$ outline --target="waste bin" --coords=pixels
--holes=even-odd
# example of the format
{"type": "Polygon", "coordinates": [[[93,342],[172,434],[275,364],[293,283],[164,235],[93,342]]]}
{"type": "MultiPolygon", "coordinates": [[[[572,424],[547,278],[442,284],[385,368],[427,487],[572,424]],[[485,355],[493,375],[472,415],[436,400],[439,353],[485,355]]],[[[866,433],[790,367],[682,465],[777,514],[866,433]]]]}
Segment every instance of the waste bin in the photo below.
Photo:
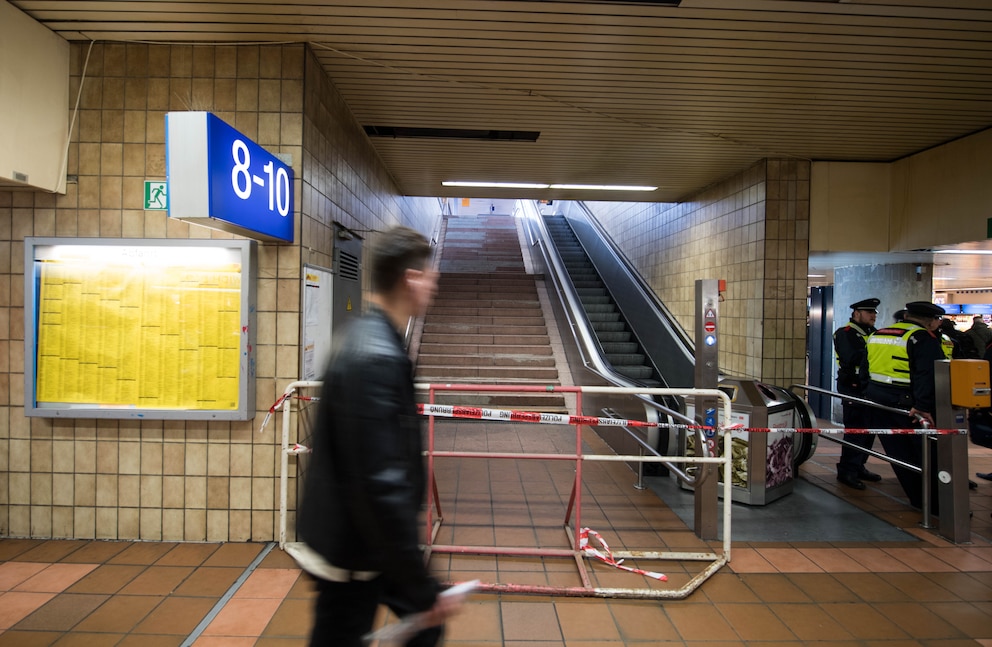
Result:
{"type": "MultiPolygon", "coordinates": [[[[751,505],[764,505],[791,493],[794,487],[795,470],[793,458],[793,446],[794,432],[753,432],[732,430],[730,434],[732,460],[732,500],[751,505]]],[[[718,387],[731,397],[732,409],[730,424],[746,428],[795,428],[801,426],[797,401],[785,389],[751,380],[723,379],[718,387]]],[[[686,455],[694,455],[694,434],[681,433],[680,444],[686,455]]],[[[691,399],[687,399],[688,415],[695,417],[691,399]]],[[[722,469],[719,476],[722,483],[722,469]]],[[[722,443],[717,450],[722,451],[722,443]]]]}

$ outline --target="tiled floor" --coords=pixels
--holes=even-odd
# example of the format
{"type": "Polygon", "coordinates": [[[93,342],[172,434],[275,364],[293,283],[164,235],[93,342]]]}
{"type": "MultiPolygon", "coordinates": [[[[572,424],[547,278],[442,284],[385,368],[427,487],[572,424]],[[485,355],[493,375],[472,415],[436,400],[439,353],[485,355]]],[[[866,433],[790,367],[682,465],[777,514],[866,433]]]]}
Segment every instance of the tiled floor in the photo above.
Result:
{"type": "MultiPolygon", "coordinates": [[[[992,483],[980,481],[970,500],[975,513],[972,544],[954,545],[918,527],[919,515],[906,505],[888,466],[872,465],[886,479],[861,493],[841,488],[833,479],[838,446],[822,440],[815,456],[803,466],[803,478],[832,491],[915,535],[919,540],[886,544],[806,542],[734,542],[731,562],[686,599],[665,602],[486,593],[475,594],[448,627],[447,645],[455,647],[597,647],[687,645],[712,647],[782,645],[992,645],[992,483]]],[[[312,605],[312,587],[283,551],[265,544],[196,544],[4,539],[0,541],[0,646],[124,647],[305,646],[312,605]]],[[[438,459],[437,474],[445,519],[436,541],[461,545],[566,547],[561,525],[575,465],[566,462],[459,459],[438,459]]],[[[633,474],[622,464],[586,462],[583,524],[598,530],[614,549],[716,551],[720,542],[702,542],[652,493],[631,488],[633,474]]],[[[431,564],[442,578],[458,581],[479,577],[488,582],[579,586],[577,568],[570,559],[435,554],[431,564]]],[[[484,423],[451,423],[438,432],[438,449],[473,448],[494,451],[572,451],[574,435],[544,426],[492,429],[484,423]]],[[[595,563],[587,565],[593,585],[611,587],[673,587],[686,581],[701,565],[671,562],[662,565],[670,581],[660,582],[595,563]]],[[[971,447],[971,471],[992,472],[992,451],[971,447]]],[[[588,434],[585,443],[595,451],[604,449],[588,434]]]]}

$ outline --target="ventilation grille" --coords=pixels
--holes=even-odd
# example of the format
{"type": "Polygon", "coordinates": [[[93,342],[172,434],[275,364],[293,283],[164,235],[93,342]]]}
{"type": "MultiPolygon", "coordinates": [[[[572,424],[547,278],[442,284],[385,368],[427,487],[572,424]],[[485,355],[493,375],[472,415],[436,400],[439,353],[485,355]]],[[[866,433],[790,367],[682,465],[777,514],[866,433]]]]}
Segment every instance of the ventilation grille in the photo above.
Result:
{"type": "Polygon", "coordinates": [[[338,269],[340,277],[345,280],[356,281],[360,280],[360,273],[358,257],[343,251],[339,251],[338,258],[338,269]]]}

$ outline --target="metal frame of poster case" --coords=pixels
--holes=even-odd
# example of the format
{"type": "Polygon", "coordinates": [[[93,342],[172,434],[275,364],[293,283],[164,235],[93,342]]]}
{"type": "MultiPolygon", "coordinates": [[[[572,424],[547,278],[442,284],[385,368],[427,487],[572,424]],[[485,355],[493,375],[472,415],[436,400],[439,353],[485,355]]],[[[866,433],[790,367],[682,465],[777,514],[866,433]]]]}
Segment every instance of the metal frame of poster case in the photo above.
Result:
{"type": "Polygon", "coordinates": [[[38,417],[170,420],[249,420],[255,417],[255,367],[257,243],[251,240],[176,239],[39,238],[26,236],[24,289],[25,321],[25,415],[38,417]],[[223,250],[240,260],[240,334],[237,406],[229,409],[169,408],[150,408],[118,404],[51,402],[37,402],[37,387],[39,319],[38,295],[40,287],[40,277],[38,269],[39,251],[43,254],[55,246],[81,247],[98,246],[132,248],[134,254],[141,254],[143,249],[172,248],[200,253],[210,249],[223,250]]]}

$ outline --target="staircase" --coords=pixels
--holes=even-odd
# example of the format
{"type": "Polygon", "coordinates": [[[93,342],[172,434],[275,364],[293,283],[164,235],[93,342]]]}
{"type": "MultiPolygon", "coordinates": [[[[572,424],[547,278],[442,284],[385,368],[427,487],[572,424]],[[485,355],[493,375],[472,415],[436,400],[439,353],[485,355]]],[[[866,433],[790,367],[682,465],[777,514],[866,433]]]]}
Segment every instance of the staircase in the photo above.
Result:
{"type": "Polygon", "coordinates": [[[546,227],[556,247],[580,299],[588,319],[598,338],[607,360],[617,372],[646,387],[660,387],[664,386],[617,306],[566,220],[563,216],[545,216],[546,227]]]}
{"type": "MultiPolygon", "coordinates": [[[[425,316],[417,361],[416,382],[440,383],[559,385],[558,374],[538,294],[534,275],[526,275],[514,220],[511,216],[451,216],[447,218],[440,254],[438,293],[425,316]]],[[[544,393],[512,394],[439,392],[435,402],[525,410],[563,411],[565,404],[562,394],[544,393]]]]}

